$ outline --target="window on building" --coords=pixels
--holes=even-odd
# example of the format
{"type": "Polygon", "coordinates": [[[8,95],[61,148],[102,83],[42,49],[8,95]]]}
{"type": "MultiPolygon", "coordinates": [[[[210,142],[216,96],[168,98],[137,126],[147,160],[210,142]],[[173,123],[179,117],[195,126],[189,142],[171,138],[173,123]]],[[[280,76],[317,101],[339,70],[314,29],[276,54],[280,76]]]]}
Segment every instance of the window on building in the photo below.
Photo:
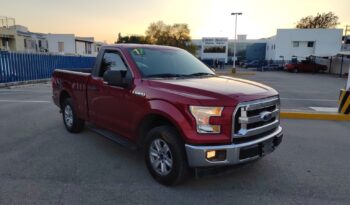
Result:
{"type": "MultiPolygon", "coordinates": [[[[350,37],[348,37],[344,40],[344,44],[350,44],[350,37]]],[[[348,57],[349,57],[349,56],[348,55],[348,57]]]]}
{"type": "Polygon", "coordinates": [[[38,44],[39,48],[42,48],[42,41],[40,40],[39,39],[38,44]]]}
{"type": "Polygon", "coordinates": [[[293,47],[299,47],[299,41],[293,41],[293,47]]]}
{"type": "Polygon", "coordinates": [[[204,47],[203,53],[225,53],[226,51],[226,46],[206,46],[208,47],[204,47]]]}
{"type": "Polygon", "coordinates": [[[307,43],[307,47],[311,48],[314,47],[314,42],[312,41],[310,41],[307,43]]]}
{"type": "Polygon", "coordinates": [[[2,46],[0,46],[1,47],[5,48],[4,49],[8,50],[9,48],[9,40],[11,39],[7,38],[2,38],[1,43],[2,46]]]}
{"type": "Polygon", "coordinates": [[[58,52],[63,53],[64,51],[64,42],[58,42],[58,52]]]}
{"type": "Polygon", "coordinates": [[[24,39],[24,48],[27,48],[27,39],[24,39]]]}
{"type": "Polygon", "coordinates": [[[7,39],[6,38],[2,38],[2,47],[6,47],[7,45],[7,39]]]}
{"type": "Polygon", "coordinates": [[[90,43],[86,43],[86,54],[92,54],[92,44],[90,43]]]}
{"type": "Polygon", "coordinates": [[[30,40],[30,49],[34,49],[38,47],[37,46],[36,41],[32,40],[30,40]]]}

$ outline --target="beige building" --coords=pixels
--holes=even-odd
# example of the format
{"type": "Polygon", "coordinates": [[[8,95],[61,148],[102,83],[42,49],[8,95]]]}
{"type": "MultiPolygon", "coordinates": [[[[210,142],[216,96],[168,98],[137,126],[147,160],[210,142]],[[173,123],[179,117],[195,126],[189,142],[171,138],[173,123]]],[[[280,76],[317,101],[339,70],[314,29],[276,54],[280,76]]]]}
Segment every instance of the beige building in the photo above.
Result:
{"type": "Polygon", "coordinates": [[[0,50],[10,50],[14,51],[17,49],[16,40],[16,30],[12,28],[12,29],[4,27],[0,27],[0,50]]]}
{"type": "Polygon", "coordinates": [[[47,52],[47,42],[45,34],[37,33],[30,32],[27,27],[13,24],[15,23],[14,19],[5,17],[0,17],[0,50],[14,51],[29,52],[47,52]]]}
{"type": "Polygon", "coordinates": [[[80,55],[96,56],[99,48],[104,43],[99,43],[97,48],[95,46],[95,42],[93,37],[77,37],[73,34],[47,34],[30,32],[27,27],[15,24],[15,20],[13,18],[3,17],[0,16],[0,50],[12,51],[36,53],[39,52],[46,52],[59,54],[80,55]]]}

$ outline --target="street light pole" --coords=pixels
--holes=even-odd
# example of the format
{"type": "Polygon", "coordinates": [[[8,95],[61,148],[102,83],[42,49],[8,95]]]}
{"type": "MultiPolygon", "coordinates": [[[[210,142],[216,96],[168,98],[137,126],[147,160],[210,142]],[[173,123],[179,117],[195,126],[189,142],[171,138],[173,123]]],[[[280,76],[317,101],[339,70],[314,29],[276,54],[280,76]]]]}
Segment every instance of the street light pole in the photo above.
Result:
{"type": "Polygon", "coordinates": [[[240,12],[235,12],[230,14],[235,16],[235,35],[234,39],[235,37],[234,42],[234,52],[233,63],[232,72],[235,73],[236,71],[236,52],[237,36],[237,17],[238,15],[242,15],[242,13],[240,12]]]}

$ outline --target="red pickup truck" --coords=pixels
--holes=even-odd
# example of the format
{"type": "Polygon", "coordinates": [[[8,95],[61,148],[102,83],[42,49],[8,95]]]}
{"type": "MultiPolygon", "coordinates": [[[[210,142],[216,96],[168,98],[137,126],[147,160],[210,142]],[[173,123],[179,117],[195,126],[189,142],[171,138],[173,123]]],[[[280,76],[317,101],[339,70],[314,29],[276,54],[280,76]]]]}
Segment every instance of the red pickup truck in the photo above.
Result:
{"type": "Polygon", "coordinates": [[[64,125],[68,131],[75,133],[82,131],[85,121],[90,128],[105,136],[131,148],[141,148],[144,152],[144,158],[150,174],[160,183],[166,185],[172,185],[180,182],[184,179],[196,168],[231,165],[255,160],[273,151],[280,143],[283,136],[279,118],[280,101],[278,93],[273,89],[264,85],[250,81],[230,77],[218,76],[210,69],[188,52],[178,48],[163,46],[128,44],[117,44],[101,48],[94,67],[90,73],[84,72],[61,70],[55,70],[52,77],[53,99],[62,112],[64,125]]]}
{"type": "Polygon", "coordinates": [[[313,62],[308,60],[305,60],[298,63],[292,63],[286,64],[284,69],[287,71],[296,73],[301,72],[314,72],[314,73],[318,72],[325,71],[328,69],[327,66],[319,64],[313,62]]]}

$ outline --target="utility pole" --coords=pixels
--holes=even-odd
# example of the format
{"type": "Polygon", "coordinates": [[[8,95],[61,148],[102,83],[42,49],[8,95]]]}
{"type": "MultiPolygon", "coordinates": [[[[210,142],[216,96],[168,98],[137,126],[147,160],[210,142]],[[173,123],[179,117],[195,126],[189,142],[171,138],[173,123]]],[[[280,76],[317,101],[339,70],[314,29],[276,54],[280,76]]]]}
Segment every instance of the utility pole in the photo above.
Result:
{"type": "Polygon", "coordinates": [[[234,44],[234,53],[233,62],[232,73],[235,73],[236,71],[236,52],[237,36],[237,19],[238,15],[242,15],[242,13],[240,12],[234,12],[230,14],[235,16],[235,29],[234,44]]]}

